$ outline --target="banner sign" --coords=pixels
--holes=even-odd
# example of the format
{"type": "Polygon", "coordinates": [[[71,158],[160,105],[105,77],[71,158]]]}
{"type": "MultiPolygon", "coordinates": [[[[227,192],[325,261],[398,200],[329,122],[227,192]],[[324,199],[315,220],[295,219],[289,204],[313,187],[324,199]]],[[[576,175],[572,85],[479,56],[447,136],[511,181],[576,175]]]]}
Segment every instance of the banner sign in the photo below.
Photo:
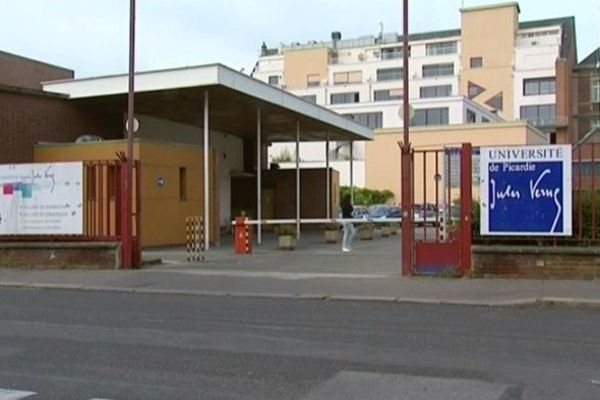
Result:
{"type": "Polygon", "coordinates": [[[72,163],[52,163],[0,165],[0,235],[83,235],[83,163],[79,162],[72,163]]]}
{"type": "Polygon", "coordinates": [[[546,145],[544,146],[532,146],[481,148],[481,226],[480,235],[543,236],[570,236],[572,232],[572,150],[570,145],[546,145]]]}

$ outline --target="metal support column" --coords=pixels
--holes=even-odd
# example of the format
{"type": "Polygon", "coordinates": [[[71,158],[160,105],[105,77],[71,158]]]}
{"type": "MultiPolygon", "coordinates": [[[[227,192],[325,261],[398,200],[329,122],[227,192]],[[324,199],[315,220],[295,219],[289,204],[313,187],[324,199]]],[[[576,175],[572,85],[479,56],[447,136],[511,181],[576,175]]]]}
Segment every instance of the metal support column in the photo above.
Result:
{"type": "Polygon", "coordinates": [[[354,158],[353,145],[353,141],[350,141],[350,188],[351,204],[354,205],[354,158]]]}
{"type": "Polygon", "coordinates": [[[261,111],[259,107],[257,110],[257,118],[256,161],[256,178],[256,187],[257,195],[256,200],[257,208],[256,213],[258,222],[257,227],[257,243],[260,244],[262,243],[262,227],[261,223],[262,217],[262,195],[261,191],[262,185],[262,156],[261,152],[262,148],[262,142],[261,111]]]}
{"type": "Polygon", "coordinates": [[[301,122],[297,121],[296,138],[296,222],[297,238],[300,239],[300,217],[301,219],[300,210],[300,189],[301,191],[300,182],[300,153],[299,149],[300,135],[300,123],[301,122]]]}
{"type": "Polygon", "coordinates": [[[210,156],[209,141],[209,91],[204,91],[204,122],[203,133],[204,175],[204,214],[205,250],[209,250],[210,240],[210,206],[209,208],[210,200],[210,189],[209,182],[210,178],[209,169],[209,160],[210,156]]]}
{"type": "Polygon", "coordinates": [[[326,218],[329,219],[331,218],[331,185],[330,162],[330,136],[327,132],[326,141],[326,198],[326,218]]]}

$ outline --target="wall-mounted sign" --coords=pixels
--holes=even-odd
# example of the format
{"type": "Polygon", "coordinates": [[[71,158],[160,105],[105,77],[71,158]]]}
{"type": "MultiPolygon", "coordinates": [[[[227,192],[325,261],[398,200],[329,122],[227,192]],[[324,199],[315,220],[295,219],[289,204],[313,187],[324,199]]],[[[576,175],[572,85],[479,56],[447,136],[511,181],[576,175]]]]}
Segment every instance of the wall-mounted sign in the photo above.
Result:
{"type": "Polygon", "coordinates": [[[67,163],[29,164],[0,165],[0,235],[48,235],[83,234],[83,162],[67,163]]]}
{"type": "Polygon", "coordinates": [[[532,146],[481,148],[481,235],[537,236],[568,236],[572,234],[572,210],[571,145],[547,145],[545,146],[532,146]]]}

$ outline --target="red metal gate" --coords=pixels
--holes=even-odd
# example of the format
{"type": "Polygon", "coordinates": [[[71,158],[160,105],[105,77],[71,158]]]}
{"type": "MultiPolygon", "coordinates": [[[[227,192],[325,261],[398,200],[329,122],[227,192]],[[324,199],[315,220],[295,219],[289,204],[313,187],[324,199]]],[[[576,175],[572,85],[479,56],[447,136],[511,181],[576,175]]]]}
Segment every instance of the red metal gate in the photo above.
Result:
{"type": "Polygon", "coordinates": [[[413,195],[412,215],[414,226],[414,249],[412,275],[461,276],[468,274],[471,268],[472,212],[472,144],[464,144],[460,147],[451,147],[435,150],[413,150],[411,154],[413,195]]]}

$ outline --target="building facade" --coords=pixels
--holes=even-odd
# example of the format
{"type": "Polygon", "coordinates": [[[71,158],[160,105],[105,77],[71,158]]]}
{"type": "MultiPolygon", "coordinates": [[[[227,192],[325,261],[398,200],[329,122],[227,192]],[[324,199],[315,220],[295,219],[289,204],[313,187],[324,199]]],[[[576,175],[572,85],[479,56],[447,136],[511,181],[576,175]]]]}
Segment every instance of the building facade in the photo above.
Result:
{"type": "Polygon", "coordinates": [[[574,119],[577,142],[581,141],[591,132],[600,128],[600,48],[590,54],[576,66],[574,73],[574,85],[576,92],[576,102],[574,108],[574,119]]]}
{"type": "MultiPolygon", "coordinates": [[[[546,134],[550,142],[572,142],[574,135],[571,121],[572,71],[577,59],[574,18],[570,17],[536,21],[519,22],[519,3],[513,2],[461,9],[461,29],[414,34],[409,37],[409,92],[410,102],[415,111],[411,126],[418,127],[508,121],[527,121],[546,134]]],[[[383,33],[351,39],[342,39],[340,32],[333,32],[331,41],[298,43],[269,48],[263,44],[260,57],[252,74],[254,78],[283,88],[307,100],[334,110],[374,129],[398,128],[402,126],[399,110],[403,98],[402,37],[395,33],[383,33]]],[[[301,153],[302,162],[323,162],[325,151],[321,148],[311,148],[301,153]]],[[[364,144],[355,143],[354,157],[362,160],[365,156],[364,144]]],[[[270,153],[276,157],[283,149],[275,144],[270,153]]],[[[338,151],[332,157],[348,157],[348,151],[338,151]]]]}
{"type": "Polygon", "coordinates": [[[0,134],[3,144],[3,150],[0,155],[0,163],[14,163],[33,162],[33,146],[40,142],[71,142],[83,135],[95,135],[108,139],[122,137],[122,119],[118,114],[116,119],[104,118],[84,105],[74,104],[66,96],[44,91],[42,82],[52,80],[73,78],[74,71],[0,51],[0,134]]]}

